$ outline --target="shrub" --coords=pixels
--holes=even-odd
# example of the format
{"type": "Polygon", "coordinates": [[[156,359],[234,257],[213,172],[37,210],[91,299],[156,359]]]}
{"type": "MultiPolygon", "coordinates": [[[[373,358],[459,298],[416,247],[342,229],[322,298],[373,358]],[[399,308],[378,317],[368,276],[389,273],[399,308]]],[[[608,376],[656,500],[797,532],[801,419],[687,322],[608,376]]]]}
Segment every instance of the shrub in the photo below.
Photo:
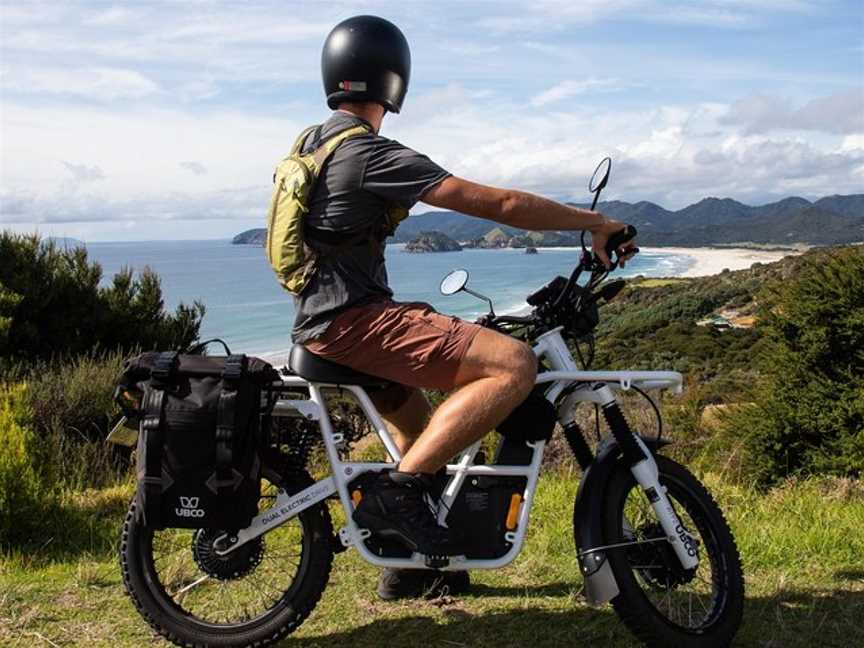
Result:
{"type": "Polygon", "coordinates": [[[118,352],[110,354],[90,354],[63,361],[39,362],[26,374],[29,387],[26,395],[29,408],[32,413],[32,428],[40,440],[36,448],[37,463],[47,479],[71,488],[94,487],[112,483],[125,465],[122,455],[115,454],[118,450],[103,441],[118,410],[112,400],[113,390],[122,367],[124,355],[118,352]]]}
{"type": "Polygon", "coordinates": [[[0,325],[0,356],[7,367],[15,361],[25,361],[85,353],[95,349],[118,350],[184,347],[197,339],[205,308],[199,301],[190,306],[181,303],[173,313],[165,312],[159,277],[147,268],[135,276],[128,268],[115,275],[109,285],[101,285],[102,270],[99,264],[89,261],[86,248],[62,249],[49,241],[41,241],[37,235],[25,236],[5,231],[0,234],[0,325]]]}
{"type": "Polygon", "coordinates": [[[30,427],[31,417],[26,398],[27,386],[23,384],[0,385],[0,546],[5,547],[23,542],[39,524],[41,511],[45,508],[46,500],[51,498],[51,490],[44,486],[34,461],[36,437],[30,427]]]}
{"type": "Polygon", "coordinates": [[[761,295],[762,311],[759,327],[765,340],[757,363],[764,378],[754,396],[754,405],[740,408],[729,424],[748,435],[749,460],[756,477],[766,484],[795,473],[824,473],[837,475],[860,476],[864,471],[864,248],[842,248],[830,254],[818,255],[802,266],[796,279],[774,284],[761,295]]]}

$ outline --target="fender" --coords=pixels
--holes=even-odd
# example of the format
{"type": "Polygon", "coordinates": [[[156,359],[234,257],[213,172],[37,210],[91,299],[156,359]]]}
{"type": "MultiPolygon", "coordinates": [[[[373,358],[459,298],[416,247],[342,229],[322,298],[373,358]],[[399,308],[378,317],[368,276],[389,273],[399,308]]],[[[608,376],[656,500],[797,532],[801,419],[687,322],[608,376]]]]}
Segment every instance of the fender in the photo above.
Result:
{"type": "MultiPolygon", "coordinates": [[[[602,547],[604,543],[602,523],[604,500],[609,480],[617,468],[624,463],[614,438],[608,436],[598,447],[597,456],[585,472],[578,489],[574,506],[573,523],[575,541],[579,556],[580,567],[585,583],[586,598],[590,606],[599,607],[618,595],[619,590],[605,552],[601,550],[593,551],[592,547],[602,547]]],[[[656,455],[659,449],[672,443],[664,439],[649,438],[639,435],[652,454],[656,455]]]]}

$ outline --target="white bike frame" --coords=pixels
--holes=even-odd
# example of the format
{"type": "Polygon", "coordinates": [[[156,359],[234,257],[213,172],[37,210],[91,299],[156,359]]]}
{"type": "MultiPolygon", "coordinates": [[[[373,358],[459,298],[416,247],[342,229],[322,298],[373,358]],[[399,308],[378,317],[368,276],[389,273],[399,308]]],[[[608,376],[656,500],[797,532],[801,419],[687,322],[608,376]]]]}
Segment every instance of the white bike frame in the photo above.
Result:
{"type": "MultiPolygon", "coordinates": [[[[378,556],[367,548],[364,542],[371,532],[358,526],[352,519],[354,506],[348,484],[363,472],[395,467],[401,459],[401,453],[365,390],[359,386],[310,382],[296,375],[284,375],[279,386],[308,390],[309,400],[280,399],[275,402],[271,415],[301,417],[318,423],[332,471],[331,475],[294,494],[280,492],[273,506],[259,514],[246,529],[240,530],[227,548],[219,553],[223,555],[287,522],[304,510],[336,494],[345,513],[346,526],[339,530],[339,538],[345,547],[354,547],[366,561],[379,567],[402,568],[426,568],[425,556],[416,552],[410,558],[390,558],[378,556]],[[339,453],[346,440],[334,431],[322,391],[328,388],[338,388],[353,394],[393,461],[380,463],[341,461],[339,453]]],[[[615,392],[636,386],[642,389],[672,389],[681,393],[682,374],[669,371],[579,371],[558,327],[540,336],[532,350],[553,369],[537,375],[537,384],[551,384],[545,394],[553,404],[565,388],[578,384],[558,407],[558,419],[563,425],[572,421],[574,407],[582,401],[607,405],[616,401],[615,392]]],[[[441,497],[438,519],[443,526],[447,514],[466,479],[475,476],[520,476],[527,480],[515,530],[507,533],[504,539],[512,545],[505,555],[492,559],[469,559],[464,556],[452,556],[442,570],[496,569],[511,563],[523,548],[546,442],[528,443],[533,453],[529,465],[474,465],[480,440],[463,451],[446,469],[449,479],[441,497]]],[[[658,481],[657,467],[651,453],[637,437],[646,459],[631,467],[635,479],[647,493],[667,537],[686,570],[699,565],[690,541],[658,481]]]]}

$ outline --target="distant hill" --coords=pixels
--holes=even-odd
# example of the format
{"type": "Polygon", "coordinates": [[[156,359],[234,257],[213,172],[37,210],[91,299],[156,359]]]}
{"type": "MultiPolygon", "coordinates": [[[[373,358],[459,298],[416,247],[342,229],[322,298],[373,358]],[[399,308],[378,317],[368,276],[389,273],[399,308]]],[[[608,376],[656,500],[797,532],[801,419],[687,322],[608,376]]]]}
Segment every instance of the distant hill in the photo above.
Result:
{"type": "MultiPolygon", "coordinates": [[[[597,208],[608,216],[633,224],[639,231],[639,244],[649,246],[690,246],[748,244],[789,246],[799,244],[824,246],[864,241],[864,195],[826,197],[814,202],[798,197],[791,197],[770,204],[753,207],[734,200],[709,197],[675,212],[646,201],[632,203],[617,201],[600,202],[597,208]]],[[[509,235],[525,235],[524,231],[456,213],[435,211],[412,216],[402,223],[394,238],[398,242],[405,242],[425,230],[437,229],[460,241],[477,240],[499,230],[509,235]]],[[[538,245],[576,245],[579,233],[557,232],[549,241],[537,240],[538,245]]]]}
{"type": "Polygon", "coordinates": [[[255,228],[242,232],[234,237],[231,242],[234,244],[264,245],[266,241],[266,228],[255,228]]]}
{"type": "MultiPolygon", "coordinates": [[[[597,208],[606,215],[634,225],[639,230],[639,244],[647,246],[671,246],[694,247],[709,245],[766,245],[791,246],[799,244],[815,246],[842,244],[864,241],[864,194],[828,196],[813,202],[800,197],[789,197],[776,202],[754,207],[726,198],[709,197],[677,211],[671,211],[648,201],[633,203],[618,201],[600,202],[597,208]]],[[[392,241],[407,243],[424,232],[439,231],[460,242],[530,236],[538,247],[578,244],[579,233],[569,231],[534,233],[449,211],[433,211],[411,216],[401,224],[392,241]]],[[[244,232],[235,237],[233,243],[263,244],[266,233],[263,228],[244,232]]]]}
{"type": "Polygon", "coordinates": [[[49,241],[58,247],[64,249],[72,249],[80,247],[86,247],[85,243],[81,240],[69,237],[59,237],[50,236],[42,240],[49,241]]]}

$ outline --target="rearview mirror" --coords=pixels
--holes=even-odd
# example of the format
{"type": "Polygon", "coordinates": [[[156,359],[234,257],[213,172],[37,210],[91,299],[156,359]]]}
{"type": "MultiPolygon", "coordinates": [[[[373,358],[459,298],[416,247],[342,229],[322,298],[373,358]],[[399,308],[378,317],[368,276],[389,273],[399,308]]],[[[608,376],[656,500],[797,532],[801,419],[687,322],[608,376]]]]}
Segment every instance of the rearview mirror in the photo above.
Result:
{"type": "Polygon", "coordinates": [[[442,294],[447,296],[452,295],[464,289],[467,284],[469,276],[468,272],[463,269],[457,269],[445,276],[442,280],[440,286],[440,291],[442,294]]]}
{"type": "Polygon", "coordinates": [[[592,193],[597,193],[605,187],[608,181],[611,169],[611,157],[605,157],[597,166],[589,182],[589,191],[592,193]]]}

